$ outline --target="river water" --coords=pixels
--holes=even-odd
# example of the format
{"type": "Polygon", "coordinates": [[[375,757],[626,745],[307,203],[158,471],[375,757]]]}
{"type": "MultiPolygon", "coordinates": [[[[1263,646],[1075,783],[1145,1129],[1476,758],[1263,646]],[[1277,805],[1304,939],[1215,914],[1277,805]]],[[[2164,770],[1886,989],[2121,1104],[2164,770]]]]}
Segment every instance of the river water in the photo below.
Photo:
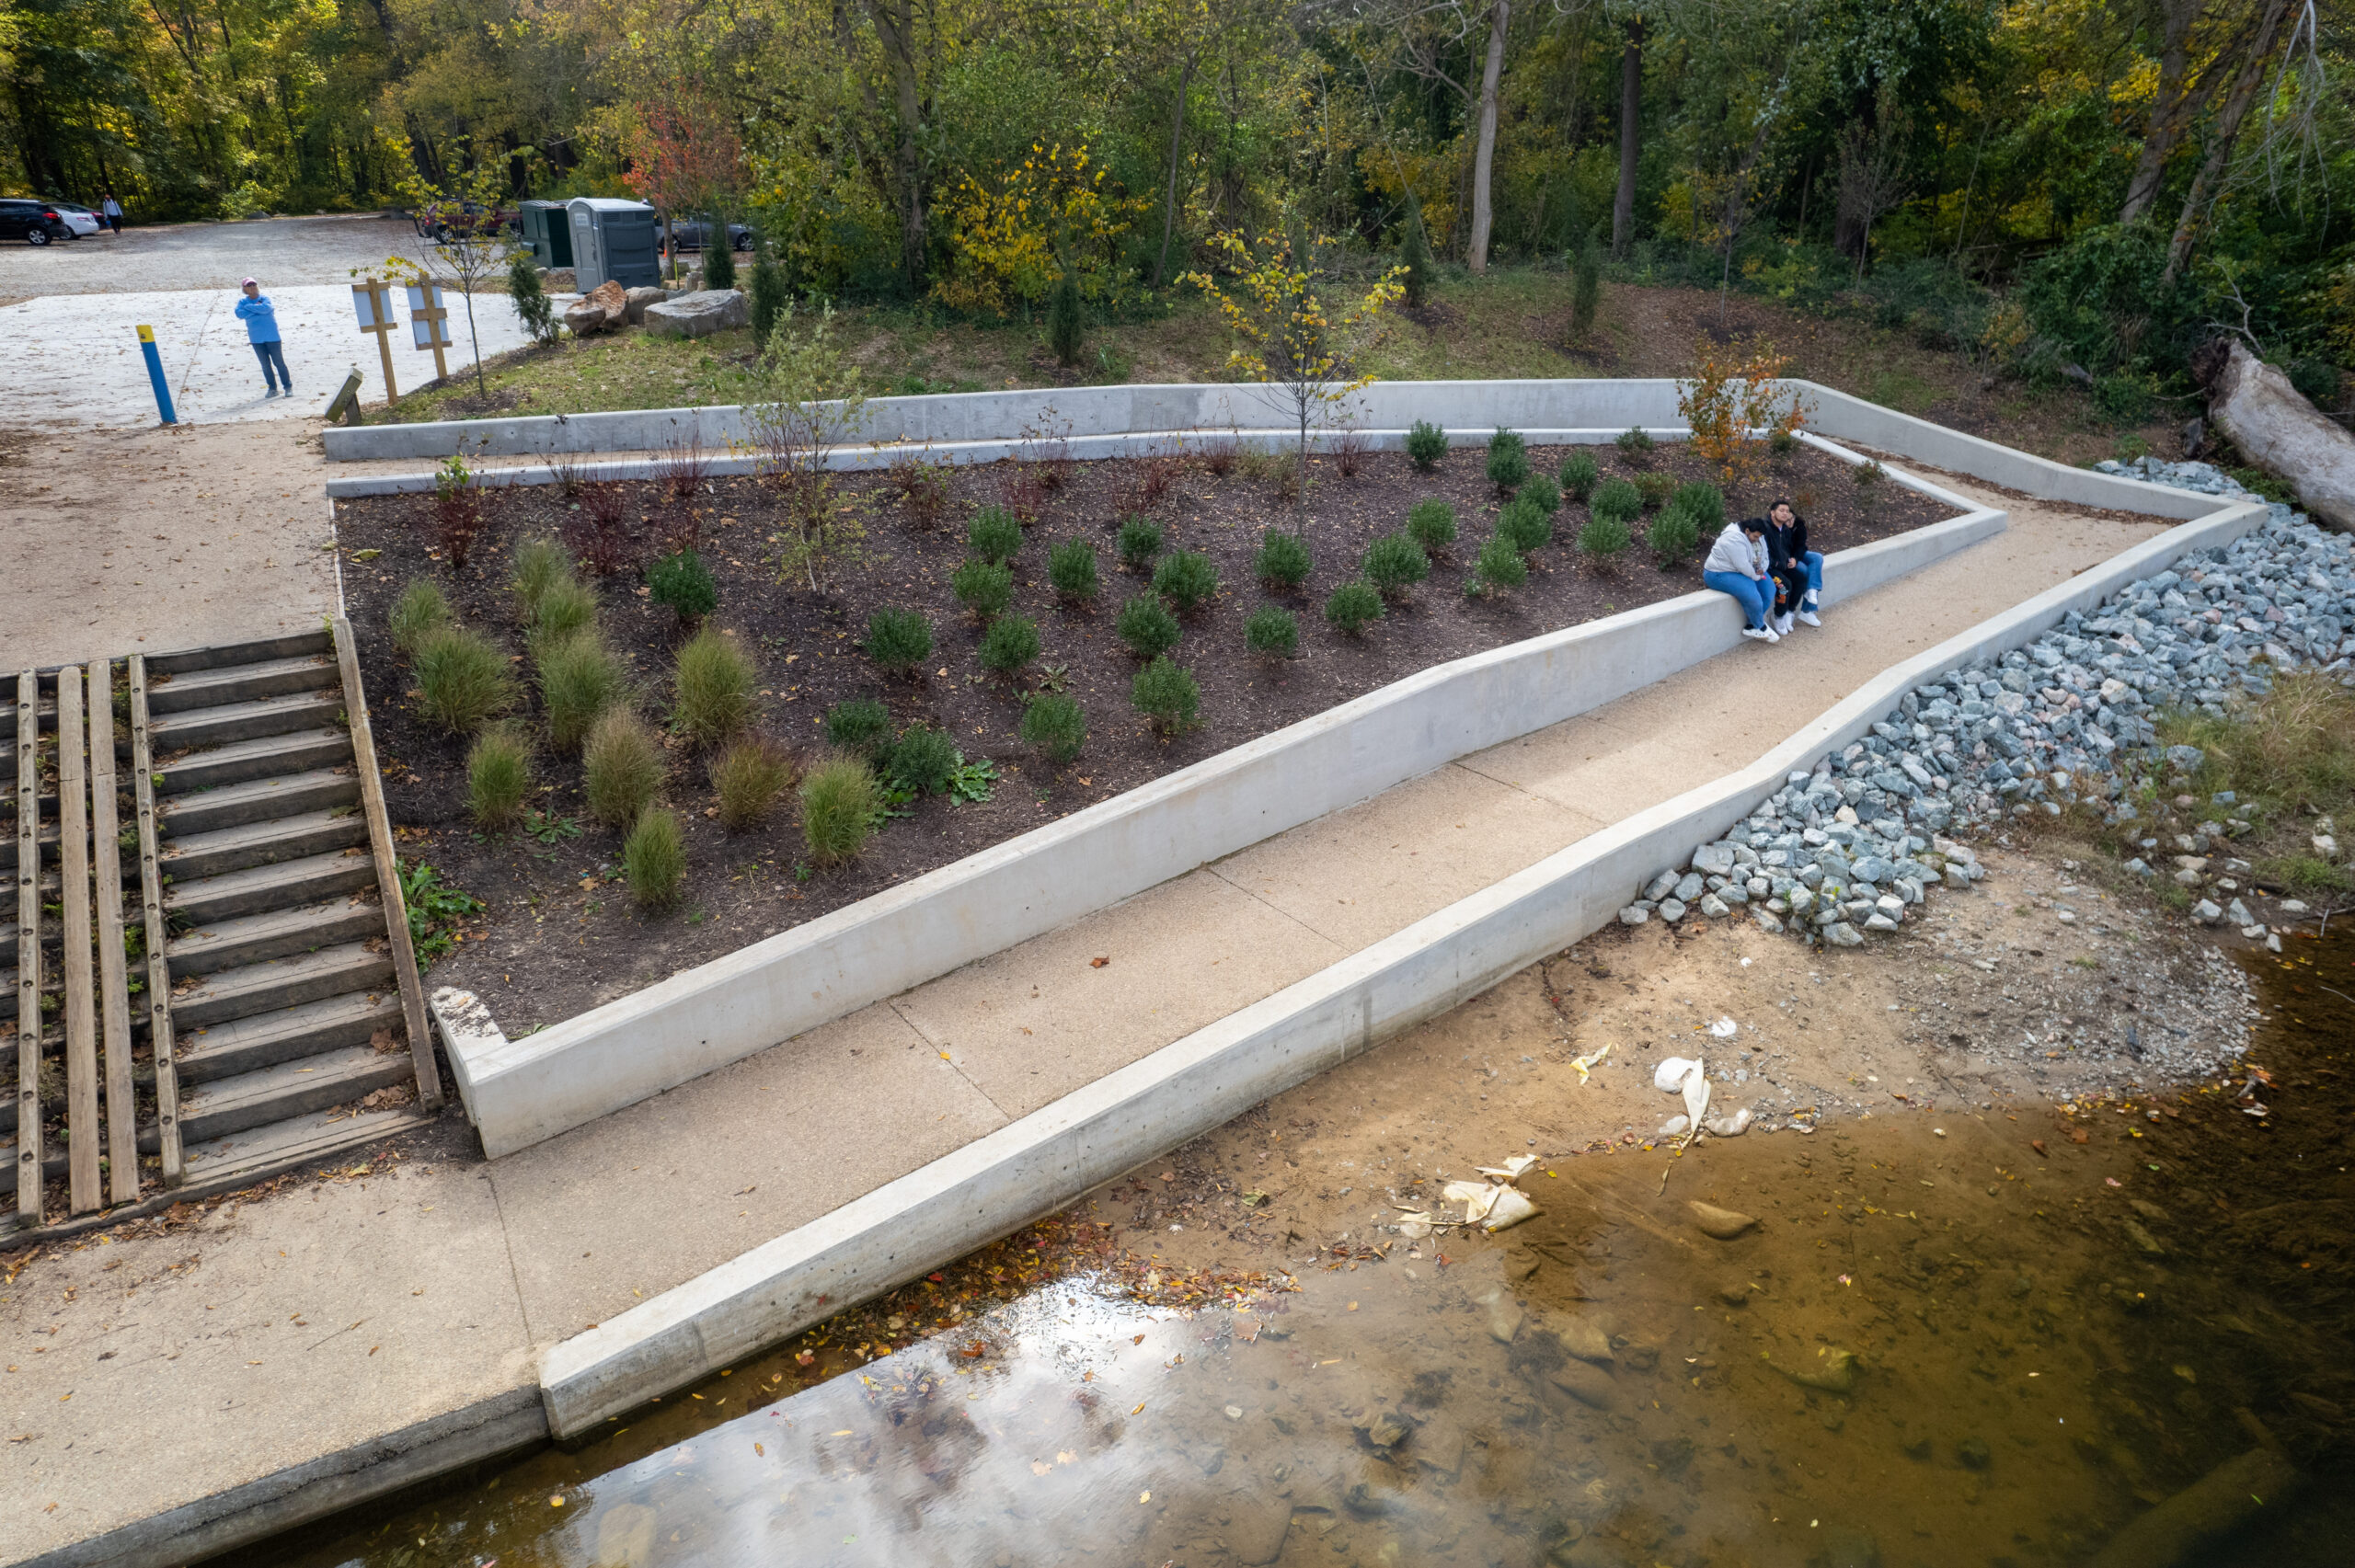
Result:
{"type": "Polygon", "coordinates": [[[1092,1227],[1078,1216],[992,1249],[981,1272],[1006,1288],[999,1305],[965,1307],[952,1275],[898,1294],[893,1339],[948,1324],[890,1354],[839,1322],[635,1415],[584,1446],[547,1448],[397,1505],[337,1520],[238,1561],[301,1568],[662,1568],[688,1564],[1162,1564],[1798,1565],[2265,1564],[2355,1562],[2354,1436],[2355,1071],[2355,941],[2344,931],[2248,958],[2269,1016],[2234,1080],[2148,1101],[1879,1117],[1706,1145],[1683,1158],[1560,1160],[1521,1179],[1545,1212],[1501,1237],[1370,1233],[1298,1275],[1191,1282],[1184,1306],[1063,1242],[1092,1227]],[[1759,1220],[1729,1241],[1704,1232],[1694,1199],[1759,1220]]]}

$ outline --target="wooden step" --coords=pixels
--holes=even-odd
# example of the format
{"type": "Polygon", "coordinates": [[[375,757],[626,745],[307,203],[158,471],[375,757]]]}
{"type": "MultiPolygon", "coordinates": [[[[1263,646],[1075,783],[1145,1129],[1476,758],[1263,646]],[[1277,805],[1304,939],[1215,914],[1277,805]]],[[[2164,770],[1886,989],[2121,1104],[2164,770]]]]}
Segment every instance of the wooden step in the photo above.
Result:
{"type": "Polygon", "coordinates": [[[353,992],[273,1012],[250,1015],[197,1032],[182,1034],[175,1063],[182,1083],[224,1078],[321,1052],[367,1045],[378,1030],[400,1031],[402,1016],[398,995],[388,989],[382,992],[353,992]]]}
{"type": "Polygon", "coordinates": [[[373,859],[365,852],[343,851],[258,866],[167,887],[163,901],[166,913],[177,922],[194,928],[228,919],[319,901],[338,894],[354,892],[375,882],[373,859]]]}
{"type": "Polygon", "coordinates": [[[320,854],[366,842],[367,825],[356,813],[331,808],[199,833],[175,836],[158,856],[163,873],[176,883],[320,854]]]}
{"type": "Polygon", "coordinates": [[[380,1053],[365,1045],[308,1056],[195,1085],[182,1084],[179,1122],[185,1145],[255,1128],[353,1101],[377,1089],[412,1081],[415,1070],[406,1050],[380,1053]]]}
{"type": "Polygon", "coordinates": [[[301,693],[339,691],[339,674],[332,657],[306,656],[224,667],[184,674],[149,690],[148,702],[151,715],[178,715],[193,710],[301,693]]]}
{"type": "Polygon", "coordinates": [[[393,990],[393,966],[388,955],[370,952],[363,943],[350,941],[307,953],[238,967],[211,975],[193,990],[175,990],[170,1009],[177,1030],[185,1031],[354,991],[393,990]]]}
{"type": "Polygon", "coordinates": [[[237,967],[317,950],[341,943],[365,940],[385,934],[384,912],[380,904],[357,897],[295,906],[258,914],[218,921],[167,942],[167,957],[175,981],[216,973],[237,967]]]}
{"type": "MultiPolygon", "coordinates": [[[[216,647],[146,656],[145,663],[151,677],[165,676],[176,678],[187,672],[303,657],[334,656],[333,635],[324,626],[316,629],[216,647]]],[[[154,691],[159,691],[170,681],[154,682],[154,691]]]]}
{"type": "Polygon", "coordinates": [[[157,831],[167,837],[201,833],[314,811],[357,806],[361,794],[359,779],[350,773],[321,769],[284,775],[274,775],[173,797],[158,806],[157,831]]]}
{"type": "Polygon", "coordinates": [[[158,795],[176,795],[277,776],[289,775],[348,763],[352,754],[349,734],[339,727],[302,730],[221,746],[155,768],[158,795]]]}
{"type": "Polygon", "coordinates": [[[190,749],[218,746],[339,725],[344,707],[340,692],[300,693],[193,709],[172,716],[154,719],[150,727],[151,749],[157,755],[167,755],[190,749]]]}

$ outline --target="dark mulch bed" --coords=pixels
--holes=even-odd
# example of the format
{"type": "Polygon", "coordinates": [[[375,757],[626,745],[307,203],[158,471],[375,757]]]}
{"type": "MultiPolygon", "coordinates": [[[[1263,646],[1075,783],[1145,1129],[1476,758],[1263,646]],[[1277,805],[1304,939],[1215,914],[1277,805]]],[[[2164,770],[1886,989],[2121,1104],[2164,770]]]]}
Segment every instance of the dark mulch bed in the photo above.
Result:
{"type": "MultiPolygon", "coordinates": [[[[541,756],[544,804],[557,816],[583,817],[581,837],[556,843],[474,833],[465,816],[465,745],[420,725],[385,630],[386,612],[407,581],[424,574],[440,580],[460,619],[522,649],[506,586],[513,544],[579,519],[553,486],[488,490],[488,537],[463,570],[434,557],[429,497],[377,497],[339,504],[346,589],[361,645],[391,810],[407,857],[424,860],[488,904],[431,979],[477,990],[511,1034],[564,1018],[1442,661],[1697,589],[1697,567],[1660,571],[1639,548],[1608,567],[1580,556],[1571,544],[1586,509],[1567,503],[1523,589],[1501,599],[1466,599],[1459,588],[1498,509],[1477,449],[1453,451],[1431,475],[1414,473],[1402,453],[1369,453],[1348,478],[1330,457],[1315,464],[1309,532],[1317,565],[1306,591],[1288,601],[1301,620],[1301,657],[1274,667],[1246,654],[1242,623],[1265,599],[1249,568],[1264,531],[1289,525],[1292,509],[1267,479],[1189,465],[1153,507],[1174,547],[1208,552],[1222,576],[1221,593],[1189,623],[1176,656],[1201,682],[1201,724],[1170,739],[1157,737],[1129,704],[1135,662],[1112,635],[1113,612],[1144,582],[1118,569],[1111,539],[1121,515],[1140,508],[1146,460],[1070,464],[1043,498],[1017,565],[1016,611],[1038,619],[1050,664],[1089,715],[1088,747],[1074,765],[1053,770],[1019,743],[1020,692],[978,668],[978,630],[948,588],[971,515],[1027,472],[1009,464],[957,471],[939,524],[918,527],[882,475],[843,475],[842,493],[866,506],[866,553],[823,594],[776,581],[774,492],[752,478],[709,481],[692,507],[721,591],[717,620],[758,653],[767,729],[805,751],[823,740],[817,721],[828,704],[851,696],[884,695],[899,724],[930,721],[1002,770],[994,796],[982,805],[927,798],[881,833],[855,864],[833,873],[810,871],[789,804],[764,828],[732,835],[702,814],[711,800],[700,759],[676,749],[670,797],[690,825],[687,898],[676,911],[642,917],[615,880],[618,838],[584,820],[577,760],[541,756]],[[1463,537],[1411,600],[1355,639],[1327,626],[1320,607],[1373,538],[1399,528],[1410,503],[1434,494],[1456,504],[1463,537]],[[922,680],[882,680],[856,646],[872,609],[921,607],[936,621],[936,651],[922,680]],[[1049,545],[1075,535],[1098,543],[1103,589],[1093,610],[1063,609],[1045,580],[1049,545]]],[[[1729,516],[1763,509],[1770,490],[1794,496],[1827,553],[1911,530],[1950,515],[1938,504],[1890,484],[1857,486],[1844,464],[1803,449],[1772,467],[1757,494],[1731,497],[1729,516]]],[[[632,574],[607,579],[603,624],[609,642],[631,658],[659,714],[679,632],[632,574]]],[[[626,486],[648,544],[677,512],[655,485],[626,486]]],[[[1650,464],[1683,479],[1702,476],[1697,458],[1666,446],[1650,464]]],[[[1635,470],[1614,448],[1599,448],[1605,476],[1635,470]]],[[[1565,452],[1535,450],[1534,466],[1551,474],[1565,452]]]]}

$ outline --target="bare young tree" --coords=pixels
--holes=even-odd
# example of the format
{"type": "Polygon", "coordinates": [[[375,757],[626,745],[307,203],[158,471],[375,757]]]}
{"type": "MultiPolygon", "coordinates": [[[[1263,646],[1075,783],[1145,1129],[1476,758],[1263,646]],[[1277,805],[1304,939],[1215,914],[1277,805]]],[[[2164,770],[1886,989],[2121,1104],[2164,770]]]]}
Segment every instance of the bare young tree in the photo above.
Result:
{"type": "Polygon", "coordinates": [[[1855,258],[1856,280],[1860,280],[1867,263],[1871,231],[1878,219],[1901,204],[1911,191],[1906,144],[1912,123],[1893,85],[1884,82],[1877,92],[1871,122],[1857,119],[1844,126],[1838,137],[1838,183],[1834,229],[1834,247],[1855,258]]]}

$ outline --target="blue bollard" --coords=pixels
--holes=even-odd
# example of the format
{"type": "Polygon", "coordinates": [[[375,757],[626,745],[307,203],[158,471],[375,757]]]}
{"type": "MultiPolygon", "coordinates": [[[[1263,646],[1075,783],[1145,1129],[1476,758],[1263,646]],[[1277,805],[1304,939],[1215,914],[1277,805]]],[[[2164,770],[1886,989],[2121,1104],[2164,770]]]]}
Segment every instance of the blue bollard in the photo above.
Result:
{"type": "Polygon", "coordinates": [[[166,425],[177,424],[175,411],[152,326],[141,324],[137,329],[146,367],[158,406],[161,422],[166,425]]]}

